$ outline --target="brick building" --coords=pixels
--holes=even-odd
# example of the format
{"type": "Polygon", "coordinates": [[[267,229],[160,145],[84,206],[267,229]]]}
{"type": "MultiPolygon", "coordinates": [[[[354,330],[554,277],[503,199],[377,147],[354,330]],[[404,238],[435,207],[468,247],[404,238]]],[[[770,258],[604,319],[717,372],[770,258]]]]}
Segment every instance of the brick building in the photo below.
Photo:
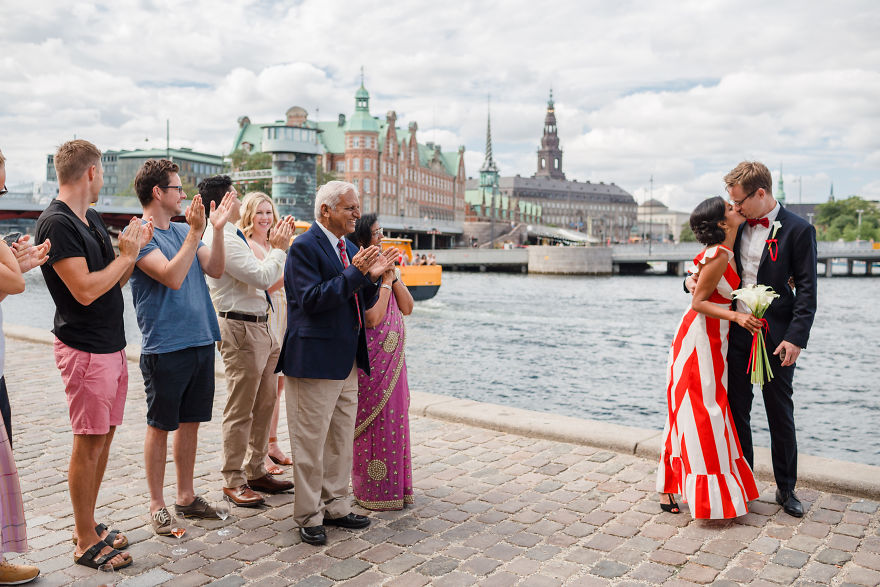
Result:
{"type": "MultiPolygon", "coordinates": [[[[355,109],[350,117],[340,113],[336,120],[312,122],[304,116],[296,121],[299,126],[316,130],[321,147],[317,160],[324,170],[356,185],[360,191],[362,211],[378,213],[386,234],[414,238],[414,247],[423,248],[434,246],[441,248],[456,245],[462,233],[465,211],[464,195],[466,178],[464,164],[464,147],[444,152],[440,145],[418,143],[416,122],[410,122],[405,130],[397,126],[397,114],[390,110],[383,119],[371,115],[369,108],[369,94],[362,83],[355,95],[355,109]]],[[[262,129],[272,124],[253,124],[244,116],[233,149],[241,147],[254,151],[262,151],[262,129]]]]}

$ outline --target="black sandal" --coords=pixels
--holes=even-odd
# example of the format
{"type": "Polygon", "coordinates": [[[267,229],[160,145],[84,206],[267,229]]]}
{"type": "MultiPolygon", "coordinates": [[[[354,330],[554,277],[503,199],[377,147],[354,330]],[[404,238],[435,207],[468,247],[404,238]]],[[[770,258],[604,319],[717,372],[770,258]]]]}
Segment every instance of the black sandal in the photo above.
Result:
{"type": "MultiPolygon", "coordinates": [[[[127,548],[129,544],[127,537],[123,536],[124,543],[118,546],[114,545],[116,537],[122,532],[119,530],[110,530],[107,536],[103,538],[104,541],[107,545],[120,550],[127,548]]],[[[98,523],[95,528],[96,533],[99,537],[108,527],[102,523],[98,523]]],[[[77,546],[78,540],[75,534],[72,538],[73,544],[77,546]]]]}
{"type": "Polygon", "coordinates": [[[670,498],[670,503],[660,503],[661,510],[665,512],[676,514],[680,513],[680,509],[674,498],[673,494],[668,493],[664,495],[666,495],[670,498]]]}
{"type": "MultiPolygon", "coordinates": [[[[74,553],[74,563],[94,569],[99,569],[101,565],[106,564],[115,557],[124,554],[113,548],[108,554],[102,555],[101,551],[108,546],[105,542],[99,541],[78,557],[74,553]]],[[[117,565],[112,565],[114,571],[128,566],[132,564],[133,560],[129,557],[128,559],[123,558],[124,562],[117,565]]]]}

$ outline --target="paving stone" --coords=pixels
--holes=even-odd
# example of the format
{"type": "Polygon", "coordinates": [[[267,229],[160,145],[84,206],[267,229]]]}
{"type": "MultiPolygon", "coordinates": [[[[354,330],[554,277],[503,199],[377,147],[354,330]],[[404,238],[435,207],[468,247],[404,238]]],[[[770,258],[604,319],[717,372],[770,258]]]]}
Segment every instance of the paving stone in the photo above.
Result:
{"type": "Polygon", "coordinates": [[[450,573],[459,567],[460,562],[451,558],[443,556],[437,556],[420,564],[416,570],[426,576],[437,577],[450,573]]]}
{"type": "Polygon", "coordinates": [[[753,541],[749,546],[750,550],[765,554],[773,554],[779,547],[779,540],[767,537],[762,537],[753,541]]]}
{"type": "Polygon", "coordinates": [[[384,573],[392,575],[400,575],[426,561],[424,557],[419,556],[405,552],[405,553],[391,559],[379,565],[378,569],[384,573]]]}
{"type": "Polygon", "coordinates": [[[880,572],[856,566],[846,568],[844,576],[844,581],[857,585],[872,586],[880,585],[880,572]]]}
{"type": "Polygon", "coordinates": [[[810,562],[802,569],[801,577],[807,580],[814,581],[821,584],[830,584],[832,580],[840,571],[840,566],[825,564],[818,562],[810,562]]]}
{"type": "Polygon", "coordinates": [[[852,555],[849,553],[834,549],[826,548],[821,550],[820,550],[816,556],[816,560],[822,563],[836,565],[842,565],[851,559],[852,555]]]}
{"type": "Polygon", "coordinates": [[[678,566],[685,564],[688,559],[686,555],[679,552],[663,549],[658,549],[650,554],[650,560],[662,564],[678,566]]]}
{"type": "Polygon", "coordinates": [[[786,548],[781,548],[772,559],[773,563],[797,569],[801,568],[806,564],[810,557],[810,554],[799,551],[786,548]]]}
{"type": "Polygon", "coordinates": [[[670,566],[651,562],[644,562],[634,569],[630,576],[633,579],[645,581],[649,583],[662,583],[667,579],[675,572],[675,568],[670,566]]]}
{"type": "Polygon", "coordinates": [[[713,568],[697,564],[693,562],[687,562],[677,575],[679,579],[699,584],[706,584],[712,582],[718,574],[718,570],[713,568]]]}
{"type": "Polygon", "coordinates": [[[608,578],[615,578],[623,576],[629,569],[627,565],[611,560],[601,560],[591,568],[591,573],[598,576],[608,578]]]}
{"type": "Polygon", "coordinates": [[[158,569],[152,569],[140,575],[126,579],[121,583],[126,587],[152,587],[167,582],[174,578],[174,575],[157,568],[158,569]]]}
{"type": "Polygon", "coordinates": [[[358,575],[371,568],[371,564],[355,558],[351,558],[346,560],[340,561],[327,568],[322,574],[327,577],[336,581],[341,581],[353,578],[358,575]]]}

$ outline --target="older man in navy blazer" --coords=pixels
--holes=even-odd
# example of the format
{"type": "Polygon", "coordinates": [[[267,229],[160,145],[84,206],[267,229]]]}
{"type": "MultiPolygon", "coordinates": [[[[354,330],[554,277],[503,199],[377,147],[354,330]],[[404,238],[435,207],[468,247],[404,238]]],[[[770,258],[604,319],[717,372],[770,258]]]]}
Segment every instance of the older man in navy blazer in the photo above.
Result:
{"type": "MultiPolygon", "coordinates": [[[[769,360],[775,377],[761,388],[769,426],[773,469],[777,486],[776,499],[786,513],[796,517],[804,516],[803,506],[794,493],[797,475],[797,449],[792,387],[795,363],[801,351],[807,344],[817,305],[817,250],[815,229],[811,224],[782,207],[772,195],[770,170],[762,163],[745,161],[740,164],[724,177],[731,203],[748,221],[740,226],[734,249],[741,285],[760,284],[771,286],[780,296],[770,306],[765,315],[769,328],[766,338],[768,349],[773,349],[769,360]]],[[[753,391],[747,369],[753,336],[737,324],[731,323],[728,356],[729,368],[728,393],[730,406],[744,456],[753,465],[753,452],[750,419],[753,391]]],[[[738,310],[749,311],[740,300],[738,310]]]]}
{"type": "Polygon", "coordinates": [[[326,543],[325,524],[351,528],[364,528],[370,524],[369,518],[351,513],[349,489],[357,399],[357,367],[370,372],[364,328],[364,311],[375,299],[378,279],[392,266],[398,251],[390,249],[383,254],[378,247],[359,249],[343,237],[353,231],[360,212],[357,189],[351,183],[332,181],[319,188],[315,203],[316,221],[307,232],[295,239],[289,251],[284,272],[284,281],[288,302],[288,322],[278,366],[286,377],[285,384],[288,424],[292,440],[295,491],[294,518],[304,542],[317,545],[326,543]]]}

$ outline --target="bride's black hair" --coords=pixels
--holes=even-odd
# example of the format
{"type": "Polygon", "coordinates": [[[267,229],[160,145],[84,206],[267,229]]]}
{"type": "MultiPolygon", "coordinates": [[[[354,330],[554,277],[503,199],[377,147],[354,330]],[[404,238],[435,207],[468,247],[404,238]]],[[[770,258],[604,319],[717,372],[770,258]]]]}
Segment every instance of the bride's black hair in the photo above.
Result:
{"type": "Polygon", "coordinates": [[[698,242],[708,246],[719,244],[725,240],[725,231],[719,226],[720,222],[724,221],[727,208],[725,200],[720,197],[716,196],[707,199],[698,204],[691,214],[690,219],[690,226],[698,242]]]}

